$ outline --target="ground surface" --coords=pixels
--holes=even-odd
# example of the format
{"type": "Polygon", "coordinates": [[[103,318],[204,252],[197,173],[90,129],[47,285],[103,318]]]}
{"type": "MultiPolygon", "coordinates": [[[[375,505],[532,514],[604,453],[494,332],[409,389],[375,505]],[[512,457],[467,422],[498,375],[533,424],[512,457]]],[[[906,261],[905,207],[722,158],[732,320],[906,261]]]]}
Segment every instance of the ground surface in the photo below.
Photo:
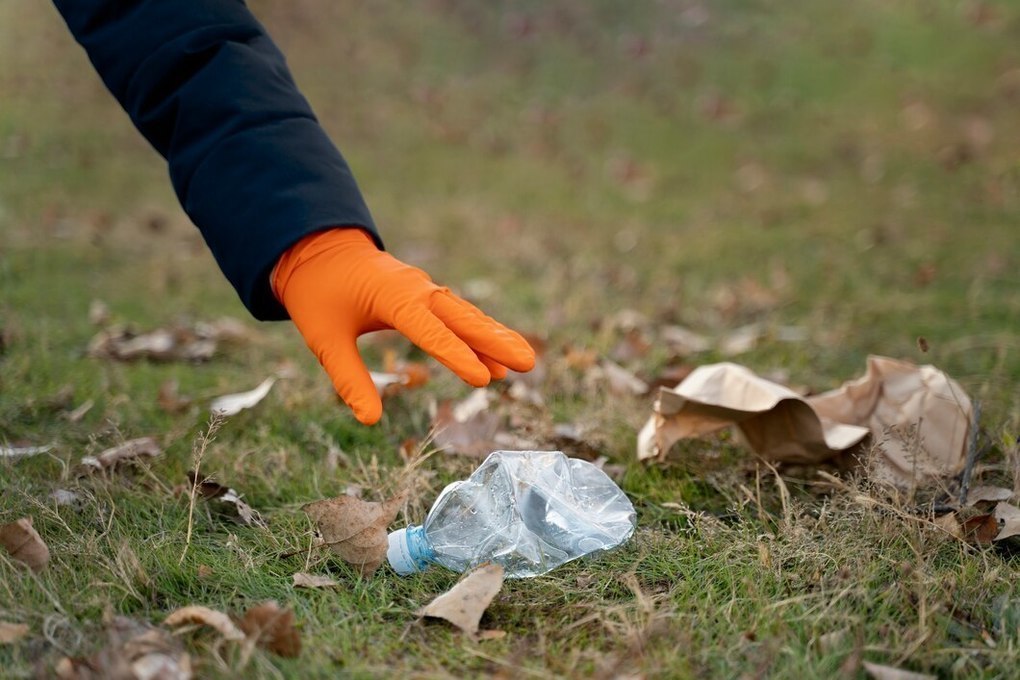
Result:
{"type": "MultiPolygon", "coordinates": [[[[531,436],[556,423],[583,423],[588,441],[615,466],[639,513],[639,532],[627,547],[596,561],[572,564],[545,578],[507,584],[482,621],[507,636],[474,644],[446,626],[417,624],[414,611],[457,578],[439,570],[403,580],[384,570],[365,580],[326,556],[279,558],[309,545],[311,527],[299,506],[358,486],[372,499],[395,489],[404,463],[398,445],[428,434],[430,400],[465,397],[467,389],[439,372],[427,387],[392,398],[380,426],[362,428],[334,401],[323,376],[291,327],[245,321],[254,337],[205,363],[121,363],[87,357],[92,300],[104,301],[113,320],[145,328],[246,314],[172,198],[162,164],[107,95],[51,7],[26,0],[5,0],[0,15],[0,444],[55,444],[50,454],[0,463],[0,524],[29,515],[52,551],[51,564],[36,577],[0,558],[0,620],[29,624],[28,637],[0,648],[0,674],[19,678],[102,646],[104,611],[158,623],[174,608],[193,603],[233,612],[270,598],[294,610],[305,649],[296,661],[257,651],[249,659],[203,632],[183,636],[202,676],[472,676],[819,677],[864,675],[863,660],[949,677],[1013,677],[1020,657],[1020,600],[1016,561],[1001,549],[973,548],[922,522],[854,501],[868,489],[821,497],[812,471],[788,471],[793,503],[782,513],[771,472],[760,476],[726,439],[681,444],[669,464],[646,466],[633,461],[635,433],[649,413],[651,397],[619,397],[586,371],[587,357],[611,356],[622,338],[621,311],[640,312],[651,330],[670,322],[716,337],[752,322],[764,325],[764,339],[732,360],[818,391],[860,374],[870,352],[935,364],[952,374],[983,406],[982,423],[994,443],[981,479],[1013,485],[1020,411],[1020,10],[1014,2],[760,1],[627,3],[558,1],[515,4],[439,0],[422,3],[252,3],[288,55],[297,79],[353,165],[391,250],[478,301],[488,312],[546,341],[544,404],[515,426],[531,436]],[[240,491],[270,522],[266,530],[234,525],[198,506],[187,552],[188,500],[179,494],[212,397],[252,387],[283,365],[289,374],[260,406],[226,421],[205,453],[202,468],[240,491]],[[78,480],[73,467],[82,456],[139,436],[154,436],[166,453],[145,467],[78,480]],[[156,392],[170,379],[196,403],[174,414],[160,407],[156,392]],[[301,570],[333,575],[340,589],[295,590],[290,576],[301,570]],[[78,506],[57,506],[48,495],[59,488],[80,494],[78,506]]],[[[476,460],[437,453],[423,464],[401,523],[418,520],[442,484],[470,473],[476,460]]],[[[694,365],[726,358],[715,350],[678,358],[655,346],[614,356],[646,378],[677,362],[694,365]]]]}

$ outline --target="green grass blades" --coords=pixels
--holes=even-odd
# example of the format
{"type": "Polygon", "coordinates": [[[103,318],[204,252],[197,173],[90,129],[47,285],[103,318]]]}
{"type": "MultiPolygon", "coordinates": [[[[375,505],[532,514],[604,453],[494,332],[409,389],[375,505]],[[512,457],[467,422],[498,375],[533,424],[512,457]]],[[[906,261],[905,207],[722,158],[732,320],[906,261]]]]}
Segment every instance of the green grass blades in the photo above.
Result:
{"type": "MultiPolygon", "coordinates": [[[[1020,419],[1020,116],[1020,7],[1005,1],[615,3],[607,2],[250,3],[286,52],[298,82],[358,175],[389,249],[508,324],[543,340],[542,405],[524,407],[503,429],[521,440],[582,449],[575,440],[546,438],[554,425],[572,425],[591,454],[603,455],[640,515],[636,537],[619,551],[569,564],[543,578],[505,582],[479,623],[506,636],[474,641],[443,622],[419,621],[416,612],[459,579],[439,569],[400,579],[385,566],[367,578],[320,549],[302,505],[350,492],[375,502],[409,489],[400,524],[420,521],[443,485],[468,475],[479,461],[439,452],[409,463],[406,454],[429,436],[430,402],[465,398],[469,390],[434,366],[428,386],[389,397],[381,425],[363,428],[337,402],[314,359],[291,326],[243,321],[244,338],[222,341],[209,361],[116,361],[88,356],[100,324],[143,331],[244,317],[244,311],[172,196],[162,163],[129,125],[50,6],[7,0],[0,9],[0,446],[52,446],[39,455],[0,459],[0,525],[28,516],[51,552],[45,569],[30,572],[0,553],[0,622],[30,626],[17,640],[0,644],[0,676],[48,676],[63,657],[89,657],[105,647],[114,616],[159,627],[173,610],[194,604],[237,616],[270,599],[292,611],[302,650],[295,660],[200,629],[175,632],[199,677],[863,677],[865,661],[943,677],[1013,677],[1018,663],[1020,600],[1011,545],[973,547],[914,511],[923,498],[893,503],[859,479],[824,487],[815,470],[783,470],[788,495],[727,436],[677,444],[669,462],[645,467],[634,460],[635,434],[650,413],[651,397],[616,393],[590,368],[608,357],[644,378],[729,358],[791,385],[822,392],[858,375],[871,352],[939,366],[981,403],[984,448],[974,483],[1016,484],[1020,419]],[[240,524],[211,499],[189,497],[195,464],[260,514],[267,526],[240,524]],[[83,476],[79,460],[140,437],[153,437],[161,454],[83,476]],[[270,376],[282,376],[259,404],[209,428],[208,406],[215,397],[250,390],[270,376]],[[709,339],[708,349],[686,353],[659,341],[665,326],[681,326],[709,339]],[[719,341],[751,323],[757,340],[732,356],[719,341]],[[295,588],[298,571],[332,578],[340,587],[295,588]]],[[[386,339],[363,344],[370,364],[382,371],[390,349],[412,362],[423,358],[404,344],[386,339]]]]}

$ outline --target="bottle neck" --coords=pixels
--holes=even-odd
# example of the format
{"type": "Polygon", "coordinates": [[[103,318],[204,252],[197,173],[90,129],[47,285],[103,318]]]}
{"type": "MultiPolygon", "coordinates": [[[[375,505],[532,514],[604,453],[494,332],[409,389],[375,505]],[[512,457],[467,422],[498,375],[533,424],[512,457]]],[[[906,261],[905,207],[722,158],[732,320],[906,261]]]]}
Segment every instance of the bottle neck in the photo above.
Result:
{"type": "Polygon", "coordinates": [[[405,537],[410,558],[420,570],[426,569],[435,559],[435,552],[426,534],[423,526],[412,525],[407,527],[405,537]]]}

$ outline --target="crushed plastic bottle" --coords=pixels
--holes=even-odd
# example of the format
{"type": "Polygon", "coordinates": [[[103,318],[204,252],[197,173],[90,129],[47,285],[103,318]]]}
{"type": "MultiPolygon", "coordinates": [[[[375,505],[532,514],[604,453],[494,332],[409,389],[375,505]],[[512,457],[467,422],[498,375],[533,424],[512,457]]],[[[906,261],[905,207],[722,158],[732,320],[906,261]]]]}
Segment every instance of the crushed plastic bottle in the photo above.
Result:
{"type": "Polygon", "coordinates": [[[628,497],[603,471],[586,461],[569,458],[559,451],[496,451],[466,480],[448,485],[439,495],[422,526],[411,526],[392,532],[388,538],[388,562],[399,575],[423,571],[433,562],[460,573],[489,560],[503,566],[507,577],[536,577],[579,557],[619,546],[633,534],[637,517],[628,497]]]}

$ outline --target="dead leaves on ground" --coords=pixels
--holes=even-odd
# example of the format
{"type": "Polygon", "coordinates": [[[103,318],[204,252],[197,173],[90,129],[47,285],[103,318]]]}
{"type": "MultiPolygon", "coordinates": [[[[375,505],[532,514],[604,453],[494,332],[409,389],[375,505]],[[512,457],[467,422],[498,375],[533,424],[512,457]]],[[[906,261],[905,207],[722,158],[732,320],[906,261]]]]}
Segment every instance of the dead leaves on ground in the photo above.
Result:
{"type": "Polygon", "coordinates": [[[248,391],[224,395],[214,399],[210,406],[210,412],[226,417],[235,415],[243,410],[254,407],[265,398],[276,381],[276,377],[269,377],[254,388],[248,391]]]}
{"type": "Polygon", "coordinates": [[[215,321],[191,323],[181,322],[166,328],[158,328],[150,331],[138,332],[128,325],[117,325],[103,329],[93,337],[88,346],[88,355],[97,358],[120,361],[149,360],[159,362],[181,361],[200,362],[212,359],[223,344],[241,344],[250,341],[255,334],[238,320],[226,317],[215,321]]]}
{"type": "Polygon", "coordinates": [[[862,664],[869,676],[875,680],[936,680],[935,676],[926,674],[909,671],[885,665],[864,661],[862,664]]]}
{"type": "Polygon", "coordinates": [[[341,586],[339,582],[331,578],[324,576],[301,572],[293,574],[293,584],[295,588],[307,588],[311,589],[336,587],[341,586]]]}
{"type": "Polygon", "coordinates": [[[164,624],[172,628],[188,625],[207,626],[217,631],[224,640],[235,641],[244,640],[247,636],[227,614],[202,606],[192,605],[177,609],[169,614],[164,620],[164,624]]]}
{"type": "Polygon", "coordinates": [[[192,489],[218,511],[238,523],[247,526],[254,526],[265,527],[266,523],[259,513],[242,500],[241,495],[232,488],[223,485],[210,478],[204,478],[200,480],[194,471],[188,471],[187,475],[192,489]]]}
{"type": "Polygon", "coordinates": [[[0,621],[0,645],[12,644],[21,640],[30,632],[30,627],[26,624],[12,623],[4,621],[0,621]]]}
{"type": "Polygon", "coordinates": [[[301,649],[300,635],[294,626],[294,615],[290,609],[281,609],[275,601],[268,601],[247,610],[239,622],[240,627],[248,637],[258,645],[278,655],[289,658],[297,657],[301,649]]]}
{"type": "Polygon", "coordinates": [[[325,545],[365,576],[373,574],[386,559],[388,527],[393,521],[406,500],[406,492],[384,502],[370,502],[351,496],[343,496],[318,501],[305,505],[302,509],[316,525],[325,545]]]}
{"type": "Polygon", "coordinates": [[[935,524],[951,535],[977,545],[988,545],[1018,536],[1020,536],[1020,509],[1009,502],[1014,498],[1014,490],[993,486],[978,486],[971,489],[965,506],[935,518],[935,524]]]}
{"type": "Polygon", "coordinates": [[[281,609],[276,602],[268,601],[248,609],[243,616],[236,620],[224,613],[202,606],[190,606],[179,609],[168,615],[164,622],[166,626],[177,627],[190,624],[210,627],[217,631],[225,641],[240,641],[247,640],[281,656],[292,658],[299,655],[301,647],[300,637],[294,626],[294,614],[288,609],[281,609]]]}
{"type": "Polygon", "coordinates": [[[130,440],[105,450],[97,456],[89,456],[83,457],[80,463],[80,469],[85,474],[97,471],[111,471],[119,465],[126,462],[133,462],[140,458],[152,458],[162,455],[162,449],[152,437],[143,437],[130,440]]]}
{"type": "Polygon", "coordinates": [[[166,631],[126,617],[117,616],[107,621],[108,645],[89,657],[65,657],[55,666],[54,675],[61,680],[153,680],[189,680],[192,676],[191,661],[180,642],[166,631]]]}
{"type": "Polygon", "coordinates": [[[34,528],[30,517],[26,517],[7,524],[0,525],[0,544],[14,560],[23,564],[34,571],[40,571],[45,567],[49,560],[50,555],[49,548],[34,528]]]}
{"type": "Polygon", "coordinates": [[[224,641],[245,642],[256,645],[283,657],[292,658],[299,656],[301,649],[300,635],[294,625],[294,615],[292,611],[281,607],[274,601],[267,601],[249,608],[242,616],[236,618],[204,606],[187,606],[174,611],[165,618],[164,625],[174,628],[190,625],[209,627],[216,631],[224,641]]]}
{"type": "MultiPolygon", "coordinates": [[[[504,569],[499,564],[487,563],[477,567],[468,573],[447,592],[437,597],[417,612],[420,617],[441,618],[451,623],[473,639],[478,638],[480,618],[504,584],[504,569]]],[[[484,637],[497,637],[497,631],[484,631],[484,637]]]]}

